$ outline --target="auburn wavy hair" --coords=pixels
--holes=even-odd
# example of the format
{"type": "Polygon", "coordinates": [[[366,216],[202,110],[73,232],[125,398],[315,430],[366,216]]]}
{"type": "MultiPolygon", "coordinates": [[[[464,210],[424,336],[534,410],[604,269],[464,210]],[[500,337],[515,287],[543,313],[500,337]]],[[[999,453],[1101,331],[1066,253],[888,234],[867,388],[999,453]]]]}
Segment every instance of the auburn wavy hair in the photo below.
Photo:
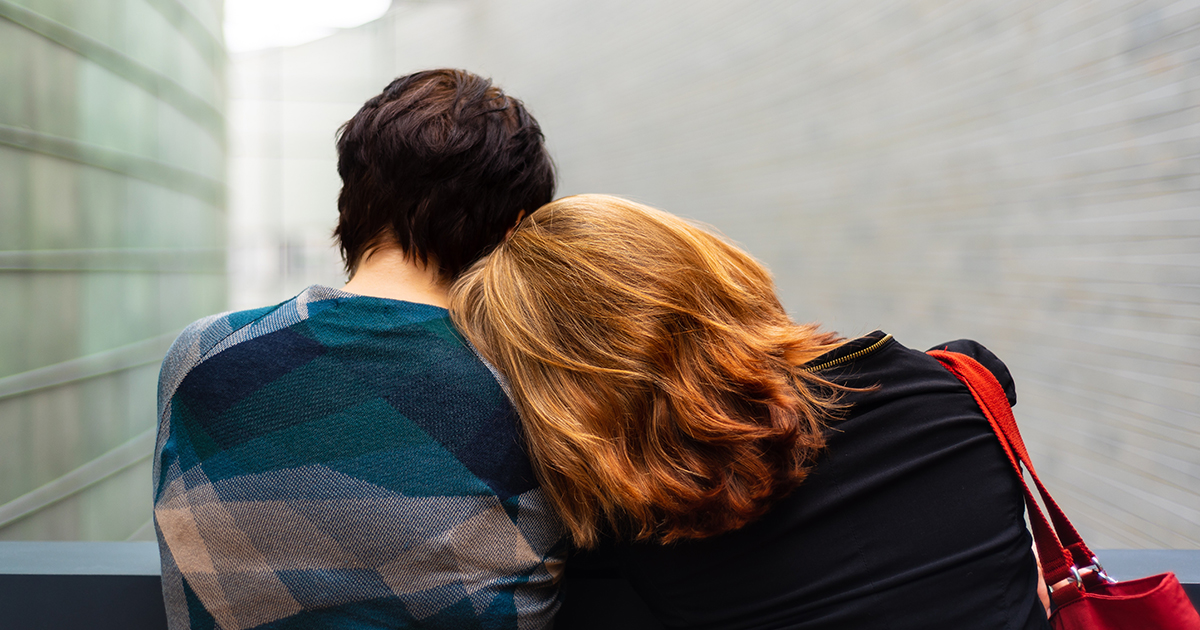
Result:
{"type": "Polygon", "coordinates": [[[801,482],[824,441],[825,420],[836,407],[835,387],[798,367],[842,342],[836,335],[791,322],[777,298],[769,272],[748,254],[713,233],[667,213],[617,197],[584,194],[554,201],[533,212],[493,253],[470,268],[451,289],[452,317],[465,336],[504,376],[522,419],[535,471],[578,547],[592,548],[603,533],[627,540],[671,541],[709,537],[750,523],[801,482]]]}

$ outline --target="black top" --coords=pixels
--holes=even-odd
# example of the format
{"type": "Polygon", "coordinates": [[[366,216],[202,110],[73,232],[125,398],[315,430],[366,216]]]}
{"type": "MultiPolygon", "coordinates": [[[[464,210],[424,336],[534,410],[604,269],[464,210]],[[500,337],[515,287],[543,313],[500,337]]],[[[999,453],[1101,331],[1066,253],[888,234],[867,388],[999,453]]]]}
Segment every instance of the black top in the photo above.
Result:
{"type": "MultiPolygon", "coordinates": [[[[1042,629],[1049,627],[1036,594],[1036,569],[1019,485],[992,431],[967,389],[932,357],[905,347],[879,331],[849,342],[808,364],[826,379],[852,387],[874,389],[847,392],[842,400],[851,405],[842,418],[831,423],[826,449],[802,485],[757,522],[719,537],[664,546],[651,544],[609,545],[569,561],[567,577],[625,575],[664,625],[671,628],[1042,629]]],[[[1003,363],[982,346],[969,340],[937,346],[968,354],[991,370],[1015,403],[1013,382],[1003,363]]]]}

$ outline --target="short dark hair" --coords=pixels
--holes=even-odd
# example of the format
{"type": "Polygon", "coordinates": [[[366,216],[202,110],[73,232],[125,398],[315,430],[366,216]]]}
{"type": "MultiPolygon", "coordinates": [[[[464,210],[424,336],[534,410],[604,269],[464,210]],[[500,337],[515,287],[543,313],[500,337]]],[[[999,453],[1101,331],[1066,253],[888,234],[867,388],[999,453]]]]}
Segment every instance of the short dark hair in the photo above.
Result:
{"type": "Polygon", "coordinates": [[[338,199],[339,221],[333,235],[338,241],[347,272],[353,275],[359,263],[377,247],[392,242],[413,259],[424,264],[437,263],[439,278],[449,282],[500,242],[523,210],[528,214],[553,199],[556,175],[538,123],[519,100],[507,95],[489,80],[464,70],[440,69],[415,73],[395,79],[338,130],[338,171],[343,183],[338,199]]]}

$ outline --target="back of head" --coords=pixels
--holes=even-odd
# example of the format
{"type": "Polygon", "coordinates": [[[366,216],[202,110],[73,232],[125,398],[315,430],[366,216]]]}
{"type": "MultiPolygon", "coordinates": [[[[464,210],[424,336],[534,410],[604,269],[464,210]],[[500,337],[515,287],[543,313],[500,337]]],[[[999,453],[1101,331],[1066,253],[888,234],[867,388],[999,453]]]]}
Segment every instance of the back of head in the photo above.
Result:
{"type": "Polygon", "coordinates": [[[449,281],[497,244],[523,211],[530,212],[554,198],[555,174],[539,125],[520,101],[507,95],[487,79],[462,70],[439,69],[399,77],[368,102],[340,130],[337,143],[339,175],[344,183],[338,200],[339,222],[335,231],[348,272],[353,274],[359,262],[376,247],[394,243],[416,262],[436,264],[441,279],[449,281]]]}
{"type": "Polygon", "coordinates": [[[769,273],[749,255],[714,234],[661,211],[615,197],[586,195],[560,199],[535,211],[493,254],[463,275],[450,292],[455,321],[480,352],[506,376],[525,425],[537,472],[578,545],[591,546],[605,529],[623,537],[663,541],[710,536],[742,526],[757,517],[804,478],[808,464],[823,444],[823,421],[833,403],[822,381],[796,367],[829,349],[837,337],[791,322],[777,299],[769,273]]]}

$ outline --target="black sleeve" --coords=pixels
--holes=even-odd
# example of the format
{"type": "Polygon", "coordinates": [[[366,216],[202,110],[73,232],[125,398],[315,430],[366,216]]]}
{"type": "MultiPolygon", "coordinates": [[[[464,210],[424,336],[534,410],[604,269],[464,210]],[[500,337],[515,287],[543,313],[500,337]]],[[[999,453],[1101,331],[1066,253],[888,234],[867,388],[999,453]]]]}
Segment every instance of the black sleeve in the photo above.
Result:
{"type": "Polygon", "coordinates": [[[991,371],[1003,388],[1010,405],[1015,406],[1017,400],[1014,381],[1006,365],[995,355],[981,344],[972,340],[961,339],[937,345],[930,349],[947,350],[966,355],[974,359],[991,371]]]}
{"type": "Polygon", "coordinates": [[[587,550],[571,548],[566,563],[566,571],[569,578],[595,578],[606,579],[623,577],[622,572],[623,568],[619,557],[619,549],[609,541],[605,541],[595,549],[587,550]]]}

